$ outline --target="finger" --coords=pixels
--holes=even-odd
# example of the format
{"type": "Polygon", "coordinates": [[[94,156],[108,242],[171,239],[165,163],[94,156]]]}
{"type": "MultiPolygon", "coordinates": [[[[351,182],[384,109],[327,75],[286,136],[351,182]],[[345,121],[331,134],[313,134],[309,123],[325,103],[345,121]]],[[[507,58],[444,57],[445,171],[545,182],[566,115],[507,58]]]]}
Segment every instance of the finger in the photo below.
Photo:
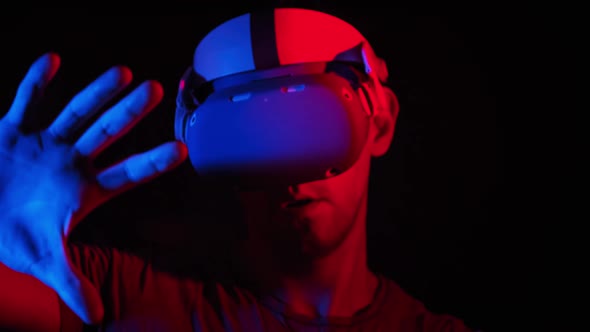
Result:
{"type": "Polygon", "coordinates": [[[185,145],[178,141],[174,141],[165,143],[149,151],[135,155],[101,172],[97,177],[98,184],[114,196],[137,185],[148,181],[174,168],[183,162],[187,156],[187,150],[185,145]]]}
{"type": "Polygon", "coordinates": [[[30,67],[24,78],[21,82],[18,88],[13,102],[5,117],[9,122],[17,126],[21,125],[27,112],[31,109],[34,104],[39,101],[42,94],[48,84],[54,77],[60,65],[60,59],[58,55],[53,53],[46,53],[37,59],[30,67]]]}
{"type": "Polygon", "coordinates": [[[104,73],[73,98],[48,128],[48,130],[53,136],[65,139],[68,138],[93,115],[98,111],[111,99],[131,82],[132,78],[132,73],[127,67],[121,66],[117,66],[110,69],[104,73]]]}
{"type": "Polygon", "coordinates": [[[89,128],[78,140],[75,144],[75,148],[84,156],[95,156],[127,132],[162,100],[163,92],[161,85],[154,81],[149,81],[144,83],[123,99],[104,114],[94,123],[89,128]]]}

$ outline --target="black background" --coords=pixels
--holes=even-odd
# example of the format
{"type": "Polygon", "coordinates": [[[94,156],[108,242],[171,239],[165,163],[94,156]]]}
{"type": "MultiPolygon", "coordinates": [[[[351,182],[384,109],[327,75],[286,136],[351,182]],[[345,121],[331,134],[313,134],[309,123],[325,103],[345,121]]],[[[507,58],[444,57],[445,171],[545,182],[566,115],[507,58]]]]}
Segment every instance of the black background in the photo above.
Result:
{"type": "MultiPolygon", "coordinates": [[[[388,275],[433,310],[455,314],[473,326],[489,331],[534,330],[573,331],[583,315],[575,301],[583,301],[575,272],[581,264],[574,221],[582,220],[571,211],[578,203],[565,187],[565,176],[574,173],[574,144],[579,137],[573,112],[581,106],[574,100],[578,88],[576,80],[580,21],[575,19],[576,8],[506,4],[412,8],[404,5],[370,6],[374,1],[364,1],[364,8],[336,6],[333,2],[292,2],[325,10],[353,23],[372,43],[375,51],[389,63],[390,84],[400,99],[401,111],[390,153],[375,161],[371,181],[369,224],[369,253],[372,267],[388,275]]],[[[7,110],[21,78],[35,58],[47,51],[59,52],[63,64],[47,95],[48,110],[40,116],[47,122],[73,95],[110,66],[125,63],[134,71],[134,86],[147,79],[158,79],[165,88],[165,98],[158,108],[96,161],[105,165],[173,138],[174,96],[179,77],[191,62],[193,49],[206,32],[224,20],[271,2],[256,2],[255,6],[218,1],[213,6],[142,4],[143,15],[132,9],[55,7],[30,10],[25,14],[5,15],[1,23],[2,61],[2,85],[0,103],[7,110]]],[[[82,240],[104,242],[140,253],[156,251],[171,253],[177,263],[185,262],[187,252],[196,252],[214,262],[234,232],[231,203],[223,191],[199,185],[188,163],[177,170],[125,194],[96,210],[72,235],[82,240]]]]}

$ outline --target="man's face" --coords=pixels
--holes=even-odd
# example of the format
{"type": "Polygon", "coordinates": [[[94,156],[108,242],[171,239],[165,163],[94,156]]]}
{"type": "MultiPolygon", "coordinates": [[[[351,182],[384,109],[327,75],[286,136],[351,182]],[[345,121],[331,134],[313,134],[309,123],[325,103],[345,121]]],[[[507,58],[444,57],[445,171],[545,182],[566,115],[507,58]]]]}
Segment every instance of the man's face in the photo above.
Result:
{"type": "Polygon", "coordinates": [[[368,138],[359,158],[353,166],[339,175],[325,179],[293,186],[263,191],[240,192],[239,194],[247,224],[249,240],[258,242],[282,257],[319,257],[329,254],[342,243],[352,231],[357,223],[364,223],[365,218],[364,211],[366,201],[371,158],[383,155],[389,148],[392,138],[399,108],[396,97],[391,90],[386,89],[389,105],[371,118],[368,138]]]}

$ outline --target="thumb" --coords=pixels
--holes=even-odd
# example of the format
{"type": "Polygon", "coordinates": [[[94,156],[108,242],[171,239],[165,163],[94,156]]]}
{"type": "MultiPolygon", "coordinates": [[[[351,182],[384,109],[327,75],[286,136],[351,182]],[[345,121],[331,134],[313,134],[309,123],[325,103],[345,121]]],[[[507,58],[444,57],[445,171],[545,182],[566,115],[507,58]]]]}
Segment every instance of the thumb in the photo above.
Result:
{"type": "Polygon", "coordinates": [[[54,266],[54,272],[48,285],[55,290],[65,304],[86,324],[95,324],[101,322],[103,318],[104,312],[103,304],[98,290],[68,258],[65,254],[62,260],[54,266]]]}

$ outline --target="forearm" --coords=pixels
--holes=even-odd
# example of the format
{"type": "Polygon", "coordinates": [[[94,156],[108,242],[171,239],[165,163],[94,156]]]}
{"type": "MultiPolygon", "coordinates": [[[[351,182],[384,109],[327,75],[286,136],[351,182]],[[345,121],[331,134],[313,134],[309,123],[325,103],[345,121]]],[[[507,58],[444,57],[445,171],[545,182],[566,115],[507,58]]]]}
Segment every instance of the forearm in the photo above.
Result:
{"type": "Polygon", "coordinates": [[[35,331],[44,332],[58,332],[60,329],[60,320],[59,305],[57,294],[51,289],[33,277],[17,272],[7,267],[0,262],[0,330],[18,331],[29,332],[35,331]]]}

